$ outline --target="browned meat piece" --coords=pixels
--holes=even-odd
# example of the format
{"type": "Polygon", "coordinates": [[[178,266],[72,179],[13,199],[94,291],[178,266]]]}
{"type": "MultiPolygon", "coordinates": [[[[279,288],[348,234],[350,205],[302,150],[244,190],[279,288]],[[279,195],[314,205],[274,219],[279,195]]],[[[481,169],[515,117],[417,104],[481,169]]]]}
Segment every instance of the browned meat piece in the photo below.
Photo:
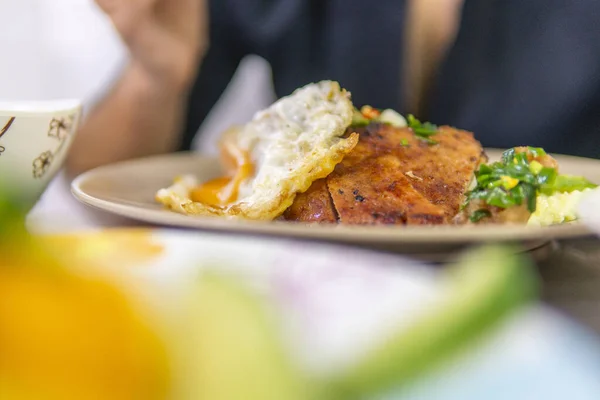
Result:
{"type": "Polygon", "coordinates": [[[457,214],[464,199],[464,195],[476,169],[482,160],[482,148],[479,142],[473,138],[472,133],[444,126],[439,128],[439,133],[432,137],[439,144],[430,145],[419,139],[408,128],[400,129],[385,125],[371,125],[360,137],[359,144],[346,158],[343,162],[358,153],[362,153],[366,157],[371,157],[383,154],[393,154],[399,161],[399,169],[411,179],[412,186],[428,200],[443,209],[447,217],[451,218],[457,214]]]}
{"type": "Polygon", "coordinates": [[[350,162],[342,163],[328,178],[328,186],[341,223],[350,224],[441,224],[445,222],[445,216],[441,209],[433,205],[411,186],[411,181],[400,171],[398,158],[390,154],[379,157],[366,159],[354,165],[350,162]]]}
{"type": "MultiPolygon", "coordinates": [[[[431,138],[439,143],[431,146],[415,136],[410,128],[396,128],[388,125],[372,124],[365,128],[352,130],[360,133],[359,144],[350,152],[327,178],[327,185],[341,223],[352,224],[441,224],[450,222],[458,212],[475,170],[484,156],[480,143],[474,139],[472,133],[448,127],[441,127],[438,134],[431,138]]],[[[297,212],[293,220],[306,221],[297,212]]],[[[296,202],[306,202],[300,195],[296,202]]]]}
{"type": "Polygon", "coordinates": [[[404,168],[420,178],[413,182],[413,187],[434,204],[440,206],[444,211],[447,217],[451,218],[457,214],[464,201],[464,195],[467,190],[477,168],[482,161],[482,155],[483,151],[480,143],[474,139],[472,133],[455,129],[450,127],[440,127],[440,134],[434,136],[439,145],[423,147],[422,141],[418,148],[418,152],[410,153],[411,157],[404,159],[404,168]]]}
{"type": "Polygon", "coordinates": [[[286,220],[291,220],[307,222],[337,223],[337,216],[329,193],[327,188],[326,179],[321,179],[314,182],[309,189],[305,192],[297,195],[293,204],[285,211],[284,216],[286,220]]]}

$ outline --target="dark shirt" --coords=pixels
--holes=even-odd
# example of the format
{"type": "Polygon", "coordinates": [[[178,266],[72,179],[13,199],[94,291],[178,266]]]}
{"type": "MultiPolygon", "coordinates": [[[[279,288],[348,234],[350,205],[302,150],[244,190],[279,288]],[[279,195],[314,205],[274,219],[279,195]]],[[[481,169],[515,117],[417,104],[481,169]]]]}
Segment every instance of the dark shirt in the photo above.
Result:
{"type": "MultiPolygon", "coordinates": [[[[521,145],[541,146],[552,152],[600,157],[600,0],[465,0],[459,32],[454,44],[449,50],[434,83],[428,107],[420,118],[473,131],[484,146],[506,148],[521,145]]],[[[404,114],[405,104],[401,91],[403,24],[406,13],[406,2],[401,0],[211,0],[210,4],[211,46],[205,58],[190,97],[188,116],[181,149],[188,149],[199,127],[230,81],[242,58],[250,54],[260,55],[271,64],[276,95],[283,96],[308,83],[326,79],[335,80],[351,92],[355,105],[367,104],[381,108],[393,108],[404,114]]]]}

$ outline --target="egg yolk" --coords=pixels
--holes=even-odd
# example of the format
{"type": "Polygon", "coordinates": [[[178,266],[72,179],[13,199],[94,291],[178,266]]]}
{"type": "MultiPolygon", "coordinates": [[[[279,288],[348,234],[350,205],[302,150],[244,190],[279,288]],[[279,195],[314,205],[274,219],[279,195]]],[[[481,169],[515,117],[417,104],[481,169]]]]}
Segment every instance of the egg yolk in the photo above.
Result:
{"type": "Polygon", "coordinates": [[[254,174],[254,167],[248,153],[241,150],[231,142],[223,146],[222,151],[222,157],[227,160],[230,168],[231,175],[210,180],[198,186],[191,191],[190,196],[192,201],[214,206],[224,206],[236,201],[238,197],[240,184],[254,174]]]}

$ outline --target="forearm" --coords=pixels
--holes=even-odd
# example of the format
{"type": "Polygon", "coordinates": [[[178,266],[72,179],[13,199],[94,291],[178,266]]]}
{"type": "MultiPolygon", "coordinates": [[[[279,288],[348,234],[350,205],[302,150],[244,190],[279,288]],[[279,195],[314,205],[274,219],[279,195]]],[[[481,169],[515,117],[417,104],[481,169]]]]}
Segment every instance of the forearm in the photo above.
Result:
{"type": "Polygon", "coordinates": [[[143,71],[132,64],[126,70],[111,92],[92,110],[81,127],[73,143],[67,163],[67,173],[72,176],[101,165],[133,158],[173,151],[178,143],[182,120],[186,109],[187,91],[186,85],[161,85],[144,75],[143,71]]]}

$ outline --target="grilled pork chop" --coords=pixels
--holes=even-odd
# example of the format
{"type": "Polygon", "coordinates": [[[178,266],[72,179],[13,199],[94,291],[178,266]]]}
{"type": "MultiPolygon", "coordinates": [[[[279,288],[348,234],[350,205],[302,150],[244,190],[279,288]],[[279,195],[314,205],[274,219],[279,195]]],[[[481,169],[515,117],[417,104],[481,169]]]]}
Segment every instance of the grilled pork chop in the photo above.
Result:
{"type": "Polygon", "coordinates": [[[283,217],[287,220],[308,222],[337,223],[337,216],[327,185],[327,178],[323,178],[315,181],[307,191],[301,194],[296,196],[294,203],[285,212],[283,217]]]}
{"type": "Polygon", "coordinates": [[[458,212],[474,173],[484,156],[481,145],[470,132],[443,126],[431,137],[437,144],[430,144],[416,136],[410,128],[396,128],[389,125],[372,123],[364,128],[350,128],[349,131],[360,133],[359,142],[328,177],[315,183],[307,192],[298,195],[292,205],[283,216],[288,220],[307,222],[338,222],[346,224],[448,224],[458,212]]]}

